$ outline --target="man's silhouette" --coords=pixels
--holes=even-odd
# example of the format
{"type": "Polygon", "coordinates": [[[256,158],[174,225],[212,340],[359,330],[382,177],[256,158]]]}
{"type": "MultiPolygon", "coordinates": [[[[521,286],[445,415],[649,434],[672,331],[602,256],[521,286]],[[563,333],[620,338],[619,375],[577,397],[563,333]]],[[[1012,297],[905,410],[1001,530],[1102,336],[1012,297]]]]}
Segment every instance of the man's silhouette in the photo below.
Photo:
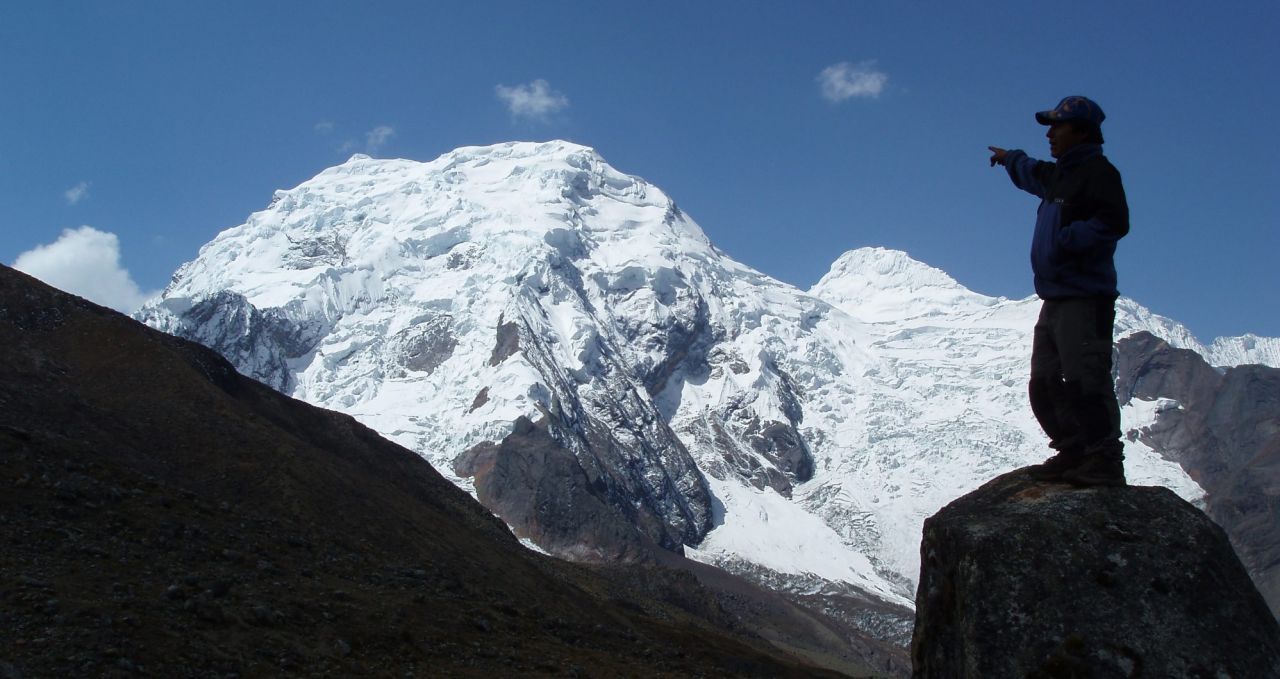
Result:
{"type": "Polygon", "coordinates": [[[1054,109],[1036,113],[1036,121],[1048,127],[1049,151],[1056,162],[1037,161],[1021,151],[991,147],[991,165],[1002,164],[1017,187],[1041,198],[1032,242],[1031,257],[1036,294],[1044,301],[1034,330],[1029,395],[1033,411],[1057,453],[1031,471],[1036,478],[1085,485],[1125,485],[1119,411],[1111,375],[1112,338],[1117,290],[1114,256],[1117,241],[1129,232],[1128,210],[1120,175],[1102,153],[1102,109],[1094,102],[1078,95],[1064,98],[1054,109]]]}

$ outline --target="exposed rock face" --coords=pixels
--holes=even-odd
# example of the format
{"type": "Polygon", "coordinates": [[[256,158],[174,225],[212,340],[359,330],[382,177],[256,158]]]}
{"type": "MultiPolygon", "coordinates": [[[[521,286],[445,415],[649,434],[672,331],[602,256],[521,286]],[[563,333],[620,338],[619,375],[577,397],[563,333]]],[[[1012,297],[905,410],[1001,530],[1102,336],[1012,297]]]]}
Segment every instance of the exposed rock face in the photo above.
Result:
{"type": "Polygon", "coordinates": [[[504,322],[500,321],[497,330],[497,338],[495,346],[489,360],[489,366],[495,366],[499,365],[505,360],[516,353],[519,348],[519,340],[518,325],[511,322],[504,322]]]}
{"type": "Polygon", "coordinates": [[[1175,348],[1147,333],[1139,333],[1118,343],[1117,391],[1122,401],[1168,399],[1154,424],[1140,432],[1140,440],[1167,457],[1180,463],[1207,492],[1205,512],[1222,526],[1275,616],[1280,614],[1280,369],[1259,365],[1247,365],[1220,370],[1210,367],[1196,352],[1175,348]]]}
{"type": "Polygon", "coordinates": [[[301,322],[292,319],[278,309],[259,310],[242,295],[232,291],[222,291],[192,305],[180,314],[169,314],[153,308],[140,312],[138,319],[166,332],[198,342],[213,349],[237,366],[252,366],[245,371],[251,377],[278,390],[287,392],[294,383],[287,361],[309,353],[327,329],[327,324],[313,319],[301,322]]]}
{"type": "Polygon", "coordinates": [[[405,369],[430,374],[451,356],[457,345],[456,339],[451,331],[451,316],[443,315],[422,321],[418,325],[405,329],[392,338],[393,352],[405,369]]]}
{"type": "Polygon", "coordinates": [[[926,521],[921,549],[922,566],[912,650],[915,678],[1061,677],[1280,677],[1280,630],[1220,528],[1198,510],[1163,487],[1083,488],[1035,482],[1021,470],[1000,477],[954,502],[926,521]]]}
{"type": "Polygon", "coordinates": [[[453,469],[460,477],[472,477],[482,503],[502,498],[503,507],[490,507],[514,525],[525,525],[524,535],[552,553],[565,557],[593,559],[635,556],[636,545],[648,542],[681,554],[684,544],[696,543],[711,525],[711,496],[693,458],[651,402],[643,398],[615,352],[598,349],[607,340],[597,339],[597,349],[583,354],[582,368],[568,372],[558,369],[555,355],[557,343],[534,329],[536,321],[522,315],[519,323],[499,324],[499,347],[509,343],[550,383],[549,407],[541,408],[536,432],[527,416],[516,417],[512,432],[495,448],[487,441],[470,448],[453,460],[453,469]],[[604,517],[625,517],[633,526],[627,531],[604,517]]]}
{"type": "MultiPolygon", "coordinates": [[[[480,444],[458,457],[454,467],[458,475],[473,477],[479,500],[504,520],[518,534],[558,554],[586,561],[604,561],[633,559],[644,555],[655,543],[643,539],[633,530],[626,517],[614,507],[600,500],[590,489],[607,485],[599,476],[591,479],[571,451],[558,443],[548,431],[545,420],[537,424],[521,417],[512,433],[499,444],[480,444]]],[[[651,520],[646,527],[649,533],[661,531],[661,526],[651,520]]]]}

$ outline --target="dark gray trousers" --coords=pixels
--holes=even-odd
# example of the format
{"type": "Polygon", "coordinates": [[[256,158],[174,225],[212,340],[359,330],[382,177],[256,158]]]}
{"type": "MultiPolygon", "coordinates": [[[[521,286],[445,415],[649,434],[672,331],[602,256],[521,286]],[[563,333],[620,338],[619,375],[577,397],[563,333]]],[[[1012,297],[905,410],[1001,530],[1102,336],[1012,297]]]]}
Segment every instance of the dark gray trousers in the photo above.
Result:
{"type": "Polygon", "coordinates": [[[1033,413],[1057,450],[1081,453],[1100,453],[1122,456],[1119,406],[1115,395],[1112,374],[1112,340],[1115,312],[1115,298],[1044,300],[1034,332],[1029,393],[1033,413]]]}

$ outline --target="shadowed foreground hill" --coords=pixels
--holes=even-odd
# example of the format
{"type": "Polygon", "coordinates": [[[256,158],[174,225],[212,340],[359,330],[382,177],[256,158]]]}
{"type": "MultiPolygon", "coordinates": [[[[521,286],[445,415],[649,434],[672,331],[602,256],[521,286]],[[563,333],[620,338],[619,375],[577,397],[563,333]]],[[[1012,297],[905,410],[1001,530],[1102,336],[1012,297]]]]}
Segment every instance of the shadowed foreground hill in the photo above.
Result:
{"type": "Polygon", "coordinates": [[[688,676],[843,676],[809,668],[744,629],[690,573],[651,565],[592,570],[543,557],[522,548],[505,526],[416,455],[384,440],[349,417],[309,406],[242,377],[211,350],[168,336],[0,266],[0,676],[267,676],[278,675],[683,677],[688,676]]]}

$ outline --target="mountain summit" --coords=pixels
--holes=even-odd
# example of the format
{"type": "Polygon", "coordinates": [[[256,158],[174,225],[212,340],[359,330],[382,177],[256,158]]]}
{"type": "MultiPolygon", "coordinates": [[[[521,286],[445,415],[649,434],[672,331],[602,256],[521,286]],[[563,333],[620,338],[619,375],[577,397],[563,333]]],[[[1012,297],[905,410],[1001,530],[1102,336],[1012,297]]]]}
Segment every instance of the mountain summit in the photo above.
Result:
{"type": "MultiPolygon", "coordinates": [[[[588,148],[562,142],[461,149],[430,163],[355,158],[290,191],[278,192],[269,207],[207,245],[196,260],[182,268],[160,300],[140,312],[149,324],[217,347],[248,374],[304,400],[345,410],[428,458],[463,487],[487,470],[465,461],[466,475],[453,475],[454,460],[478,445],[505,438],[520,417],[549,422],[550,434],[585,475],[583,499],[605,503],[591,508],[596,524],[619,512],[650,541],[669,550],[700,540],[711,524],[711,497],[695,463],[667,425],[648,393],[669,360],[661,333],[681,330],[685,310],[683,272],[662,265],[717,257],[703,233],[657,188],[613,170],[588,148]],[[636,290],[655,291],[642,301],[636,290]]],[[[540,516],[524,535],[580,558],[616,556],[616,543],[553,535],[584,516],[540,516]]],[[[560,490],[548,487],[533,493],[537,500],[558,500],[560,490]]]]}
{"type": "Polygon", "coordinates": [[[858,318],[874,322],[903,320],[906,316],[954,314],[961,310],[971,311],[996,304],[998,300],[969,291],[944,272],[913,259],[905,252],[876,247],[850,250],[839,257],[832,265],[829,272],[809,290],[811,294],[828,301],[858,318]]]}
{"type": "MultiPolygon", "coordinates": [[[[832,611],[876,601],[878,622],[869,622],[862,607],[848,614],[902,643],[908,637],[921,523],[927,515],[988,478],[1045,457],[1044,440],[1025,403],[1025,366],[1036,303],[981,296],[903,253],[871,248],[846,253],[808,294],[724,256],[665,192],[611,167],[593,149],[558,141],[461,148],[428,163],[357,157],[275,197],[267,208],[214,238],[137,317],[155,327],[213,346],[245,373],[297,398],[344,412],[420,455],[502,517],[524,540],[552,553],[580,559],[632,559],[666,549],[736,571],[832,611]]],[[[1128,450],[1130,479],[1169,487],[1196,501],[1204,494],[1185,472],[1134,437],[1128,450]]],[[[1126,301],[1117,324],[1125,333],[1182,327],[1126,301]]],[[[1126,406],[1127,427],[1151,426],[1159,410],[1137,401],[1126,406]]]]}

